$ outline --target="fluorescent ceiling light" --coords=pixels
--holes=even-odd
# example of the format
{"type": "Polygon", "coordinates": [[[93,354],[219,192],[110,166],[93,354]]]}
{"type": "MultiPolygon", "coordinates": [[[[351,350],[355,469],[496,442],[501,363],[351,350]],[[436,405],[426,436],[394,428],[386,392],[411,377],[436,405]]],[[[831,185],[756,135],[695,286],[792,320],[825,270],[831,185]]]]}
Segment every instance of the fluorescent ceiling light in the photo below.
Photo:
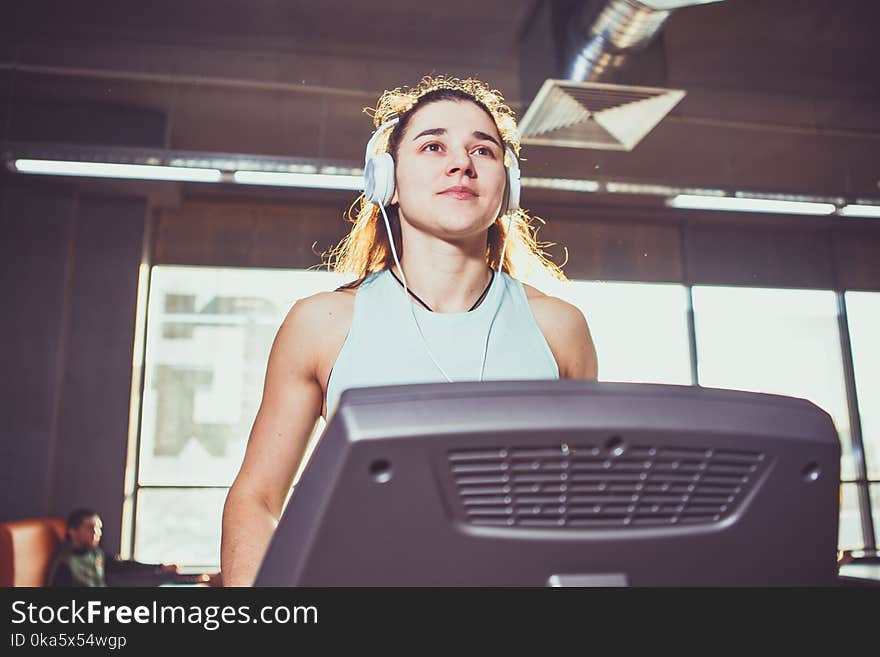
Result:
{"type": "Polygon", "coordinates": [[[236,183],[247,184],[312,188],[362,191],[364,184],[363,176],[327,174],[270,172],[256,171],[236,171],[233,176],[236,183]]]}
{"type": "Polygon", "coordinates": [[[542,178],[530,177],[521,177],[521,183],[523,187],[585,192],[597,192],[600,188],[600,184],[596,181],[585,179],[542,178]]]}
{"type": "Polygon", "coordinates": [[[668,205],[675,208],[692,209],[717,210],[749,212],[784,213],[816,215],[829,215],[835,212],[836,206],[831,203],[800,202],[753,198],[723,197],[691,195],[678,195],[666,201],[668,205]]]}
{"type": "Polygon", "coordinates": [[[672,196],[682,194],[706,196],[726,196],[726,191],[718,189],[688,188],[672,187],[664,185],[644,183],[620,182],[609,181],[605,185],[605,191],[609,193],[619,193],[626,194],[672,196]]]}
{"type": "Polygon", "coordinates": [[[880,205],[865,205],[851,204],[845,206],[838,211],[839,216],[854,217],[880,218],[880,205]]]}
{"type": "Polygon", "coordinates": [[[640,4],[655,10],[664,10],[669,11],[685,7],[722,1],[724,0],[639,0],[640,4]]]}
{"type": "MultiPolygon", "coordinates": [[[[838,197],[821,196],[786,193],[786,194],[749,191],[736,191],[733,196],[741,198],[787,201],[814,203],[829,203],[837,206],[845,203],[845,199],[838,197]]],[[[684,193],[693,193],[691,192],[681,192],[684,193]]]]}
{"type": "Polygon", "coordinates": [[[220,182],[222,175],[219,169],[215,169],[110,163],[25,159],[18,159],[13,162],[16,170],[23,173],[50,175],[96,177],[195,182],[220,182]]]}

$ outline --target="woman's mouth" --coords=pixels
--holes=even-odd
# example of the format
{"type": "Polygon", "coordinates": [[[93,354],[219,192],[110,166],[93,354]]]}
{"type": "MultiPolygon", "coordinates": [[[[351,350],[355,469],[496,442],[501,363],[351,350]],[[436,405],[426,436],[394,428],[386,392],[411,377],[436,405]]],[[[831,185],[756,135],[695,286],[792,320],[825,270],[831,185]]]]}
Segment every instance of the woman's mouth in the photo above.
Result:
{"type": "Polygon", "coordinates": [[[453,186],[442,191],[438,194],[461,200],[467,200],[475,198],[478,196],[473,190],[465,186],[453,186]]]}

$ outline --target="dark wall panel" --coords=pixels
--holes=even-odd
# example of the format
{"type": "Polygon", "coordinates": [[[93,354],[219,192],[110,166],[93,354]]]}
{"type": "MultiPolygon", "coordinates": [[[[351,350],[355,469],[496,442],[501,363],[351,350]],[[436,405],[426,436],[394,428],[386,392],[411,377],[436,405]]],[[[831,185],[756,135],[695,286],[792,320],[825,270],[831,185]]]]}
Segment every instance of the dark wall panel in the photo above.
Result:
{"type": "Polygon", "coordinates": [[[190,202],[177,209],[159,212],[153,263],[160,264],[255,267],[305,268],[321,263],[320,253],[335,245],[346,233],[350,225],[342,218],[346,205],[329,205],[190,202]]]}
{"type": "Polygon", "coordinates": [[[66,99],[16,98],[9,108],[4,108],[8,113],[8,118],[4,117],[6,129],[4,137],[15,141],[86,144],[92,146],[98,144],[135,147],[163,147],[165,135],[165,116],[159,112],[141,108],[66,99]]]}
{"type": "Polygon", "coordinates": [[[94,508],[103,514],[106,537],[103,544],[106,549],[118,552],[129,417],[132,353],[134,336],[138,273],[146,212],[144,200],[81,199],[79,203],[74,262],[72,266],[69,299],[68,348],[66,354],[59,413],[59,423],[53,477],[53,507],[83,506],[94,508]]]}
{"type": "Polygon", "coordinates": [[[146,210],[145,200],[81,198],[49,184],[7,184],[0,196],[0,288],[4,301],[3,320],[0,324],[0,353],[3,375],[0,380],[0,520],[49,515],[65,516],[76,506],[93,507],[105,517],[105,548],[116,552],[119,548],[138,270],[141,256],[146,210]]]}
{"type": "Polygon", "coordinates": [[[805,226],[799,229],[739,225],[735,223],[714,224],[707,223],[690,223],[685,226],[685,245],[686,279],[689,283],[770,287],[814,288],[834,289],[836,282],[834,269],[831,227],[815,228],[805,226]]]}
{"type": "Polygon", "coordinates": [[[880,231],[876,230],[871,231],[866,227],[854,227],[842,227],[836,232],[834,245],[835,251],[835,257],[840,285],[848,289],[861,290],[880,290],[880,231]]]}
{"type": "Polygon", "coordinates": [[[0,425],[0,519],[45,515],[49,510],[49,467],[51,455],[54,410],[57,406],[59,362],[62,346],[64,297],[74,203],[72,195],[41,192],[33,188],[5,187],[0,202],[0,286],[3,300],[3,319],[0,323],[0,358],[3,374],[0,378],[0,407],[2,414],[0,425]]]}
{"type": "Polygon", "coordinates": [[[660,282],[680,282],[682,278],[680,236],[677,223],[645,223],[637,221],[573,220],[550,219],[538,232],[538,240],[557,243],[547,250],[558,265],[565,261],[564,247],[568,249],[568,260],[564,267],[565,274],[572,279],[660,282]]]}

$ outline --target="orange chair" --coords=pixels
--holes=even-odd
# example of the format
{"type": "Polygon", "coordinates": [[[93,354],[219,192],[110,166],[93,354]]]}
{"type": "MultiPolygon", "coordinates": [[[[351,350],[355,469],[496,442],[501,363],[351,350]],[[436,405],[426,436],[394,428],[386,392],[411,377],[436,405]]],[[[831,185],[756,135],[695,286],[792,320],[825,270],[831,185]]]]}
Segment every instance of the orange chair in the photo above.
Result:
{"type": "Polygon", "coordinates": [[[66,522],[60,518],[49,517],[18,520],[0,523],[0,587],[40,587],[45,586],[49,568],[55,552],[64,539],[66,532],[66,522]]]}

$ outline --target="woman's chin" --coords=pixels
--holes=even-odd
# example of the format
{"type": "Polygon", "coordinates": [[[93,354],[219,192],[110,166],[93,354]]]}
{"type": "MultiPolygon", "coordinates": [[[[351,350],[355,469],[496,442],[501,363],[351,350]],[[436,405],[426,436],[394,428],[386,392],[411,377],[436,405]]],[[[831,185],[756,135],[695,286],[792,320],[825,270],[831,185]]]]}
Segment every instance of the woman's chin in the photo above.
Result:
{"type": "Polygon", "coordinates": [[[446,224],[438,226],[436,233],[438,237],[449,240],[467,240],[477,238],[484,238],[488,227],[478,221],[466,224],[456,224],[452,225],[446,224]]]}
{"type": "Polygon", "coordinates": [[[467,237],[482,234],[492,225],[492,220],[488,219],[484,216],[472,214],[460,214],[458,215],[447,215],[437,221],[435,225],[442,234],[452,237],[467,237]]]}
{"type": "Polygon", "coordinates": [[[404,219],[408,223],[421,230],[447,240],[464,240],[484,235],[493,222],[480,213],[469,212],[467,213],[446,213],[441,216],[427,217],[416,220],[404,219]]]}

